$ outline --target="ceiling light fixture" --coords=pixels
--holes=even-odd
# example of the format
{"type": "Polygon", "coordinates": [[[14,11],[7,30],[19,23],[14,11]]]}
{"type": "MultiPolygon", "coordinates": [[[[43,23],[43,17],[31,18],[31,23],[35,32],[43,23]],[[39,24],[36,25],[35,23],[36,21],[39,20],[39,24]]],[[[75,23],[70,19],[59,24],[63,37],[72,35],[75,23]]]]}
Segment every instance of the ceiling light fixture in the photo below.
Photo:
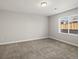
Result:
{"type": "Polygon", "coordinates": [[[41,6],[44,7],[48,6],[47,5],[47,2],[41,2],[41,6]]]}

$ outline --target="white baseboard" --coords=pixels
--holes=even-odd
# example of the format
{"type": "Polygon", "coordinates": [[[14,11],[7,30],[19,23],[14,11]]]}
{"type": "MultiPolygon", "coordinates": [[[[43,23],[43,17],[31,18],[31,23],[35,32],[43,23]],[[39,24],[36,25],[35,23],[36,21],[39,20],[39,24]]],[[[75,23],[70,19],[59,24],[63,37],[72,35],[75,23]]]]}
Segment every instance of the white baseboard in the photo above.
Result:
{"type": "Polygon", "coordinates": [[[16,41],[8,42],[0,43],[0,45],[3,45],[15,43],[28,41],[36,40],[48,38],[57,40],[71,45],[78,46],[78,45],[73,43],[62,40],[59,40],[56,38],[50,36],[48,37],[41,37],[28,39],[16,41]]]}
{"type": "Polygon", "coordinates": [[[15,43],[28,41],[36,40],[48,38],[49,37],[37,37],[39,38],[34,38],[22,40],[9,42],[0,43],[0,45],[3,45],[15,43]]]}
{"type": "Polygon", "coordinates": [[[67,41],[61,40],[58,39],[53,37],[49,36],[50,39],[54,39],[60,41],[71,45],[79,47],[78,46],[78,44],[72,43],[67,41]]]}

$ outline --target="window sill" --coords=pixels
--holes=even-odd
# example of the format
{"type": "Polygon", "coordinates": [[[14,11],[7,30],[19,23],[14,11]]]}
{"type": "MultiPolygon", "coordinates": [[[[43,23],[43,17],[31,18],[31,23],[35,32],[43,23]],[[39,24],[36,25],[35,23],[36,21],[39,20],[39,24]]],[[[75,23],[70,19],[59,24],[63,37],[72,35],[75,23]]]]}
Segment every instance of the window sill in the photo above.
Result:
{"type": "Polygon", "coordinates": [[[71,35],[74,36],[78,36],[78,34],[74,34],[66,33],[58,32],[61,34],[71,35]]]}

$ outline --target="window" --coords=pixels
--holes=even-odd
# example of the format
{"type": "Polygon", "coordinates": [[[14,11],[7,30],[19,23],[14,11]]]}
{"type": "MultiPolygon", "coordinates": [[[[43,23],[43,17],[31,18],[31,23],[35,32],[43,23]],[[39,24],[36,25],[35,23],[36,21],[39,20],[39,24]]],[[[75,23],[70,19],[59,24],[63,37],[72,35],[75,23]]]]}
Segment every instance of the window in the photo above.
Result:
{"type": "Polygon", "coordinates": [[[67,16],[59,18],[59,32],[62,33],[74,34],[78,34],[78,16],[76,15],[72,15],[74,16],[67,16]]]}

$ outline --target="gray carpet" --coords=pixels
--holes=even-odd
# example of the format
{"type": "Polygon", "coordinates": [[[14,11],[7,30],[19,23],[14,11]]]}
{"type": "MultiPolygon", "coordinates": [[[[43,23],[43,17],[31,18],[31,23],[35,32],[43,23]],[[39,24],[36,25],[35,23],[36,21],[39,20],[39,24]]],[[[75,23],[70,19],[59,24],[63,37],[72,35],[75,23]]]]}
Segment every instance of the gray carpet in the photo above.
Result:
{"type": "Polygon", "coordinates": [[[78,49],[77,51],[78,48],[74,46],[63,43],[55,40],[49,39],[42,39],[40,40],[36,40],[24,42],[21,43],[9,44],[1,46],[0,47],[0,59],[78,59],[77,57],[78,53],[77,55],[78,49]]]}

